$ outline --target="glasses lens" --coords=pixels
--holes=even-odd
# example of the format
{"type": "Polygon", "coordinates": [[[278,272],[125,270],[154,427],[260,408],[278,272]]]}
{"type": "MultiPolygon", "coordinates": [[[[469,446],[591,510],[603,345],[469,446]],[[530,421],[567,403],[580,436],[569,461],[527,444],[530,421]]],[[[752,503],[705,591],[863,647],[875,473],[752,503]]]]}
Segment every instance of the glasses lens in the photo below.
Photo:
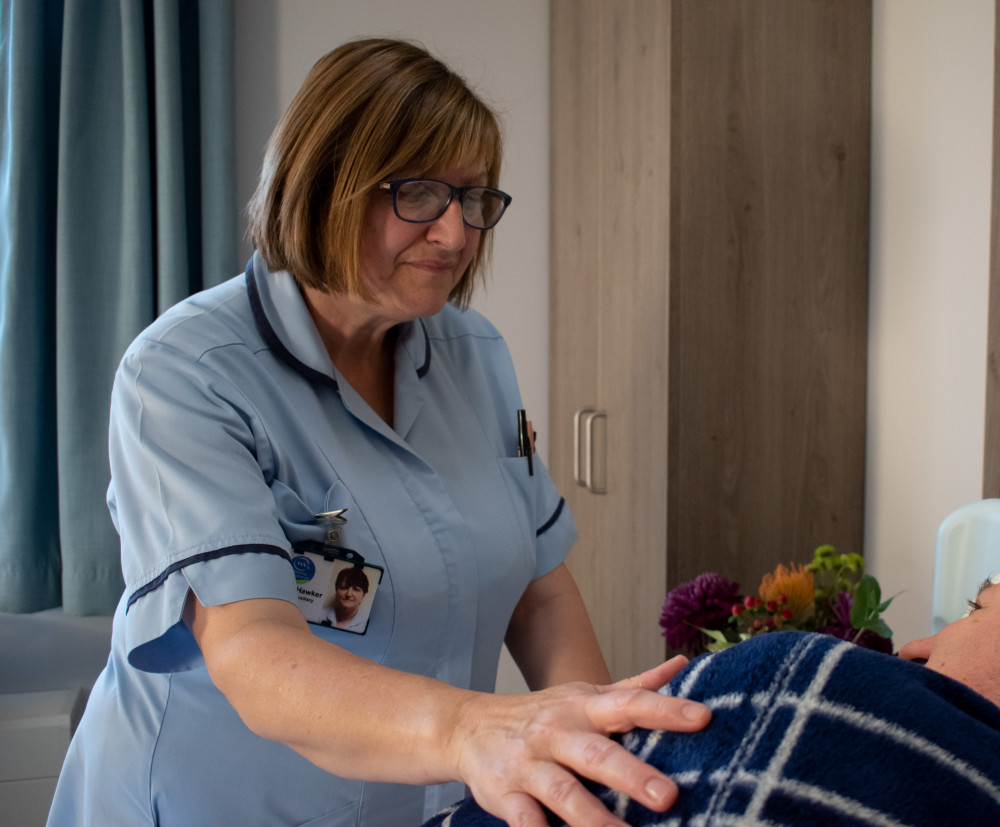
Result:
{"type": "Polygon", "coordinates": [[[484,187],[474,187],[466,190],[462,201],[464,221],[472,227],[480,229],[488,229],[495,225],[499,220],[505,208],[506,204],[502,194],[495,190],[484,187]]]}
{"type": "Polygon", "coordinates": [[[395,184],[395,210],[400,219],[418,223],[434,221],[443,215],[451,201],[453,193],[461,192],[463,219],[468,226],[478,229],[489,229],[497,223],[505,210],[509,199],[503,192],[487,187],[477,186],[454,191],[446,182],[430,179],[418,179],[395,184]]]}
{"type": "Polygon", "coordinates": [[[400,184],[396,190],[395,205],[399,217],[407,221],[422,222],[435,220],[444,212],[450,199],[451,191],[446,183],[430,180],[415,180],[400,184]]]}

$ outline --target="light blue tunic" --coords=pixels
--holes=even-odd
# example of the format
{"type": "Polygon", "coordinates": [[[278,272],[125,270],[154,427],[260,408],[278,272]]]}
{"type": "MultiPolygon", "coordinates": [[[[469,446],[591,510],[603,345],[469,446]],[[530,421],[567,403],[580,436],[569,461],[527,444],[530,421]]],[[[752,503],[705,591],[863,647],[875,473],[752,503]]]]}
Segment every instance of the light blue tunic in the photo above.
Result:
{"type": "Polygon", "coordinates": [[[120,535],[126,589],[116,613],[111,653],[68,754],[50,815],[50,825],[371,825],[415,825],[464,793],[459,785],[425,788],[347,780],[325,773],[286,747],[251,734],[209,679],[197,646],[180,617],[189,588],[208,606],[254,597],[296,600],[296,581],[289,561],[293,542],[324,538],[314,514],[347,507],[342,543],[384,570],[364,636],[313,625],[314,634],[376,662],[477,690],[492,691],[501,644],[513,609],[528,583],[561,563],[577,535],[573,519],[537,456],[529,477],[527,460],[516,456],[519,393],[507,347],[496,330],[477,313],[448,306],[436,316],[402,325],[397,338],[394,429],[387,426],[336,372],[294,282],[287,273],[270,273],[257,254],[243,275],[186,300],[161,317],[130,346],[116,376],[111,415],[109,507],[120,535]]]}

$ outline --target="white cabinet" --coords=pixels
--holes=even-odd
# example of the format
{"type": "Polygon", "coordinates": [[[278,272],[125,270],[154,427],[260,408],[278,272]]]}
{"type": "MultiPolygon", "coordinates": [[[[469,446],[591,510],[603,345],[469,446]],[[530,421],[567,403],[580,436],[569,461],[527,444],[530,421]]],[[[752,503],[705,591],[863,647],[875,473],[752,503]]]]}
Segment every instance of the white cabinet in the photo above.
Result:
{"type": "Polygon", "coordinates": [[[87,693],[83,688],[79,689],[0,694],[0,814],[2,823],[22,827],[44,827],[51,801],[69,742],[85,706],[87,693]]]}

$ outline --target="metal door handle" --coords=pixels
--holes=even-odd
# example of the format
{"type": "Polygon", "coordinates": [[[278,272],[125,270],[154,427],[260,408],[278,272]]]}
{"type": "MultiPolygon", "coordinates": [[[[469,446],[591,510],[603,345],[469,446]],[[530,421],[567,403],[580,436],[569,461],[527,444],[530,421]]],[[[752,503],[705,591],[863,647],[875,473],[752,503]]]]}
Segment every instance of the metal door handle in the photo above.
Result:
{"type": "Polygon", "coordinates": [[[574,415],[573,420],[573,474],[575,482],[582,487],[586,487],[587,484],[581,473],[581,463],[580,459],[581,449],[581,420],[583,416],[593,413],[594,409],[589,407],[585,407],[577,410],[574,415]]]}
{"type": "Polygon", "coordinates": [[[574,415],[574,479],[578,485],[586,488],[594,494],[605,494],[607,489],[595,486],[593,478],[593,423],[598,419],[606,419],[606,412],[596,410],[589,407],[578,409],[574,415]],[[581,473],[581,452],[583,456],[582,469],[581,473]]]}
{"type": "Polygon", "coordinates": [[[593,480],[593,424],[596,419],[606,419],[606,413],[602,411],[595,411],[587,414],[584,423],[586,442],[586,446],[584,470],[584,481],[587,489],[596,494],[606,494],[606,489],[595,486],[593,480]]]}

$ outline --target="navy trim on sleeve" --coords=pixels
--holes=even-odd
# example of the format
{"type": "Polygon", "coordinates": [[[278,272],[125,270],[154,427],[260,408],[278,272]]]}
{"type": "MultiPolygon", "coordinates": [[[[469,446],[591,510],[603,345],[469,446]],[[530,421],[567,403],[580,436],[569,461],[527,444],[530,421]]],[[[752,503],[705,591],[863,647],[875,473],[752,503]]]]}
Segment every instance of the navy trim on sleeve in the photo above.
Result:
{"type": "Polygon", "coordinates": [[[261,301],[253,269],[253,258],[251,257],[246,269],[246,279],[249,299],[255,323],[262,337],[275,355],[295,370],[305,376],[309,381],[329,387],[339,392],[338,382],[332,377],[314,369],[306,365],[293,355],[280,339],[268,320],[261,301]]]}
{"type": "Polygon", "coordinates": [[[541,535],[544,533],[556,523],[560,516],[565,505],[565,499],[562,497],[554,512],[550,517],[536,532],[536,537],[541,535]]]}
{"type": "Polygon", "coordinates": [[[209,561],[233,554],[250,553],[260,553],[277,555],[282,557],[290,562],[290,556],[285,550],[278,547],[264,544],[249,544],[222,548],[194,555],[171,565],[152,581],[137,589],[129,598],[127,602],[126,613],[135,601],[160,587],[170,575],[192,564],[209,561]]]}

